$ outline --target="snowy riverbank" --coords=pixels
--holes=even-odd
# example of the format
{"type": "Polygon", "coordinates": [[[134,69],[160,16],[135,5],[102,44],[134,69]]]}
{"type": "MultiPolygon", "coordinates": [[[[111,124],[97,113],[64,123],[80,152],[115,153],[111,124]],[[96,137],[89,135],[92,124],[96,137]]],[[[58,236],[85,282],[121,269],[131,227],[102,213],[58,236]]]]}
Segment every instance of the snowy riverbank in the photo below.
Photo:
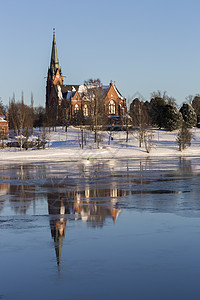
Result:
{"type": "MultiPolygon", "coordinates": [[[[2,163],[25,162],[55,161],[74,161],[92,159],[123,159],[128,158],[132,159],[136,158],[155,157],[195,156],[200,156],[200,129],[196,128],[192,129],[193,137],[190,147],[183,151],[182,152],[178,151],[178,146],[176,140],[177,136],[177,132],[167,132],[163,130],[153,129],[153,145],[150,153],[146,152],[144,144],[140,149],[137,132],[135,131],[129,133],[129,140],[126,144],[126,132],[122,131],[118,132],[112,132],[109,145],[109,132],[99,132],[98,136],[100,140],[98,148],[94,142],[94,132],[83,131],[83,150],[81,147],[82,141],[81,134],[81,130],[73,127],[69,127],[67,134],[62,127],[58,127],[55,132],[53,131],[47,134],[48,144],[47,149],[33,150],[27,150],[19,151],[19,149],[0,149],[0,160],[2,163]]],[[[40,133],[37,128],[34,132],[34,136],[37,137],[40,133]]]]}

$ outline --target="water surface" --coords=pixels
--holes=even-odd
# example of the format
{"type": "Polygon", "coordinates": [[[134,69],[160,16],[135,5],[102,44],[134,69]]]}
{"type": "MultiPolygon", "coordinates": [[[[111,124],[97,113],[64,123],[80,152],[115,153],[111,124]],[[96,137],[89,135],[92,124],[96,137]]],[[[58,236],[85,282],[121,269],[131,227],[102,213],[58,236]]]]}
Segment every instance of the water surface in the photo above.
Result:
{"type": "Polygon", "coordinates": [[[200,265],[199,257],[200,247],[200,202],[199,198],[200,188],[200,158],[188,159],[176,158],[172,160],[164,159],[85,161],[78,163],[48,163],[4,165],[0,167],[0,228],[1,232],[0,253],[0,299],[120,299],[124,298],[129,299],[197,299],[200,291],[199,285],[200,265]]]}

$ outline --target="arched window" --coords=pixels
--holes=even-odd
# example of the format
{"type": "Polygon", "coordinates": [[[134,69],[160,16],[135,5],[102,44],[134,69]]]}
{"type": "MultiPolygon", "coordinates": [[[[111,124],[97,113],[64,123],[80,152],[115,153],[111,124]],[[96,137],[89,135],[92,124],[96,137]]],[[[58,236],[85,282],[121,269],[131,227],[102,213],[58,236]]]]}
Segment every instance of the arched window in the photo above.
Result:
{"type": "Polygon", "coordinates": [[[84,118],[85,117],[89,116],[88,115],[88,108],[86,104],[84,104],[83,111],[84,118]]]}
{"type": "Polygon", "coordinates": [[[75,114],[79,111],[79,107],[78,104],[75,104],[74,112],[75,114]]]}
{"type": "Polygon", "coordinates": [[[115,102],[112,100],[110,100],[109,105],[109,114],[115,114],[116,110],[115,106],[115,102]]]}

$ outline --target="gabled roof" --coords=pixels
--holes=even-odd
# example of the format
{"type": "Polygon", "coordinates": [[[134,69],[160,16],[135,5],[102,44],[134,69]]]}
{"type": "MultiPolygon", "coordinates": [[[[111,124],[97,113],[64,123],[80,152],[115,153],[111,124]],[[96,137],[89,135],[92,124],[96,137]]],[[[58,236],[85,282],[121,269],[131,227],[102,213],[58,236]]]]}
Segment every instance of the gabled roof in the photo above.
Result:
{"type": "Polygon", "coordinates": [[[62,93],[73,92],[79,91],[78,90],[80,85],[62,85],[60,86],[61,88],[62,93]]]}
{"type": "Polygon", "coordinates": [[[70,92],[71,91],[68,92],[63,94],[63,99],[68,100],[69,100],[75,95],[76,91],[70,92]]]}
{"type": "MultiPolygon", "coordinates": [[[[98,88],[102,89],[100,90],[101,92],[101,96],[103,100],[106,96],[110,88],[110,86],[108,85],[103,85],[98,88]]],[[[94,91],[94,95],[95,93],[95,89],[99,87],[92,85],[90,87],[90,85],[84,88],[86,88],[86,96],[87,94],[87,90],[92,93],[93,89],[94,91]]]]}
{"type": "MultiPolygon", "coordinates": [[[[81,98],[80,93],[79,95],[78,91],[76,91],[71,93],[75,93],[72,95],[72,98],[75,97],[75,100],[80,100],[81,98]]],[[[73,98],[73,100],[74,100],[74,99],[73,98]]]]}
{"type": "MultiPolygon", "coordinates": [[[[87,98],[87,88],[90,92],[91,91],[97,87],[95,86],[87,86],[87,87],[84,85],[55,85],[54,88],[55,86],[56,93],[58,93],[58,89],[61,89],[62,95],[64,100],[69,100],[74,96],[77,91],[80,96],[84,96],[82,95],[85,94],[87,98]]],[[[109,85],[103,85],[101,86],[102,90],[102,99],[106,98],[107,95],[110,89],[113,88],[119,98],[123,100],[124,99],[125,99],[118,90],[115,85],[111,84],[109,85]]]]}
{"type": "Polygon", "coordinates": [[[57,95],[59,91],[59,88],[61,88],[62,95],[63,99],[68,100],[70,100],[78,90],[79,89],[79,85],[55,85],[55,88],[57,95]]]}
{"type": "Polygon", "coordinates": [[[114,89],[115,90],[117,94],[120,99],[124,99],[124,98],[116,87],[117,86],[113,85],[114,89]]]}

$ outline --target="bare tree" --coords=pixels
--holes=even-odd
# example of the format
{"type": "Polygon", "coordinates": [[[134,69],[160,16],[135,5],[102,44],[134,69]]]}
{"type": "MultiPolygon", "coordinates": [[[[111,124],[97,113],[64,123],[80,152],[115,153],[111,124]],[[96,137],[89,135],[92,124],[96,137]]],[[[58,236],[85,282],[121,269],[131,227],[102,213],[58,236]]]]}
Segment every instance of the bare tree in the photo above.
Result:
{"type": "Polygon", "coordinates": [[[165,101],[167,101],[167,96],[168,98],[167,93],[166,91],[163,92],[159,90],[155,91],[151,93],[151,98],[161,98],[165,101]]]}
{"type": "Polygon", "coordinates": [[[6,116],[7,114],[8,109],[7,106],[3,105],[3,103],[1,99],[1,96],[0,98],[0,116],[6,116]]]}
{"type": "MultiPolygon", "coordinates": [[[[31,91],[31,108],[30,106],[31,113],[30,111],[31,114],[31,118],[33,124],[34,116],[34,101],[33,94],[31,91]]],[[[33,133],[33,125],[32,127],[32,135],[33,133]]]]}
{"type": "Polygon", "coordinates": [[[192,95],[187,95],[189,96],[185,97],[186,101],[190,104],[192,104],[192,102],[194,98],[194,96],[192,95]]]}
{"type": "Polygon", "coordinates": [[[146,130],[144,134],[144,142],[145,148],[147,153],[150,153],[151,150],[153,145],[153,131],[151,130],[146,130]]]}
{"type": "Polygon", "coordinates": [[[12,99],[9,105],[9,124],[10,128],[14,130],[15,135],[18,141],[20,148],[21,151],[24,143],[24,142],[28,140],[28,138],[32,131],[33,125],[32,113],[32,109],[26,105],[24,103],[23,94],[22,92],[22,97],[21,102],[19,102],[15,103],[15,98],[12,99]]]}
{"type": "Polygon", "coordinates": [[[141,101],[137,98],[133,100],[130,106],[130,115],[132,119],[132,125],[138,129],[138,133],[139,147],[141,147],[144,140],[144,135],[147,127],[150,123],[150,119],[148,111],[149,110],[148,105],[150,105],[149,103],[141,101]]]}
{"type": "Polygon", "coordinates": [[[166,98],[166,103],[169,105],[176,105],[176,99],[173,97],[167,95],[166,98]]]}
{"type": "Polygon", "coordinates": [[[86,91],[84,97],[90,101],[90,107],[92,123],[92,128],[95,132],[95,136],[94,141],[96,143],[98,139],[97,138],[97,134],[100,116],[102,116],[104,111],[104,104],[102,100],[104,98],[104,94],[101,81],[98,77],[97,79],[90,79],[84,82],[85,88],[86,86],[86,91]]]}

